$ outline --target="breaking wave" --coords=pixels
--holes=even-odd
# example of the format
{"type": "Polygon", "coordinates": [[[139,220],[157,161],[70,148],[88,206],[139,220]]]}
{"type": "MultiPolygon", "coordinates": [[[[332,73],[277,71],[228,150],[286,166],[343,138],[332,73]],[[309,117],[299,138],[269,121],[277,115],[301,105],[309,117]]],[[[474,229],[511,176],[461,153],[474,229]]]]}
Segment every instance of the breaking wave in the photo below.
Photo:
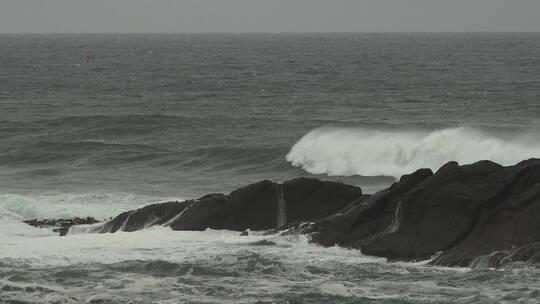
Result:
{"type": "Polygon", "coordinates": [[[340,175],[387,176],[399,177],[404,174],[410,173],[419,168],[430,168],[436,170],[449,161],[456,161],[463,165],[486,159],[505,165],[513,164],[527,158],[540,157],[540,136],[531,133],[521,134],[492,134],[486,131],[468,127],[459,127],[428,131],[408,130],[375,130],[356,128],[323,127],[312,130],[300,139],[291,149],[285,158],[292,164],[314,174],[340,175]]]}
{"type": "Polygon", "coordinates": [[[34,195],[30,194],[25,195],[0,193],[0,224],[12,221],[19,221],[32,219],[36,218],[41,219],[62,218],[85,217],[94,217],[100,220],[116,215],[123,211],[137,208],[152,203],[163,201],[172,200],[170,198],[162,197],[152,197],[138,194],[126,193],[106,193],[87,193],[79,194],[57,193],[38,194],[34,195]]]}

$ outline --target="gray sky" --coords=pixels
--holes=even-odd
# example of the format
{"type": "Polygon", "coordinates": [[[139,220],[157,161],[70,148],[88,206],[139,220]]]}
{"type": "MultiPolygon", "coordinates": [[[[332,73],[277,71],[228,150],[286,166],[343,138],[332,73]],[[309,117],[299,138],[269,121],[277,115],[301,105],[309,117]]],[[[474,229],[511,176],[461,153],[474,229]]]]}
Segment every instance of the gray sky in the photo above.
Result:
{"type": "Polygon", "coordinates": [[[396,32],[485,31],[540,31],[540,0],[123,0],[0,0],[0,32],[7,33],[29,32],[34,33],[44,32],[75,33],[116,32],[330,32],[396,32]]]}

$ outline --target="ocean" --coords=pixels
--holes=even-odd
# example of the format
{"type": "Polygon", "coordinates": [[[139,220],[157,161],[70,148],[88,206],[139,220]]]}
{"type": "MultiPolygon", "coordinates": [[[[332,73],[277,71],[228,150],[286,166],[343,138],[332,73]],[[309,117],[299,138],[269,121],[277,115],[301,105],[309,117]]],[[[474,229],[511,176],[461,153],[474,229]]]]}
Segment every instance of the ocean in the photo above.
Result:
{"type": "Polygon", "coordinates": [[[312,177],[343,182],[361,187],[365,193],[374,193],[391,185],[400,176],[426,166],[435,170],[451,159],[465,165],[486,158],[507,166],[540,154],[540,33],[475,33],[373,34],[86,34],[0,35],[0,303],[540,303],[540,269],[517,264],[503,269],[432,267],[423,262],[401,263],[363,255],[358,251],[335,247],[323,248],[309,243],[304,236],[270,236],[277,246],[254,246],[252,242],[269,237],[257,234],[246,237],[230,231],[176,232],[160,227],[130,233],[57,235],[48,230],[28,227],[21,220],[93,216],[101,220],[150,203],[197,198],[209,193],[227,193],[239,187],[265,179],[279,182],[298,177],[312,177]]]}

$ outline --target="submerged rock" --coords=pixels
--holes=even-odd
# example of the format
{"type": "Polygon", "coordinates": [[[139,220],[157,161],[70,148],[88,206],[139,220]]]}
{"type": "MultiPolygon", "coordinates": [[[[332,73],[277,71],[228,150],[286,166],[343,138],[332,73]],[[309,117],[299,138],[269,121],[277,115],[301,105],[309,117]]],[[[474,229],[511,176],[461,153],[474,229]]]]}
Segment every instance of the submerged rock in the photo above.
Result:
{"type": "Polygon", "coordinates": [[[76,217],[71,219],[48,219],[40,220],[36,219],[23,221],[25,223],[31,226],[41,228],[52,228],[53,231],[58,233],[62,236],[66,235],[70,228],[75,225],[87,225],[99,223],[99,221],[92,217],[82,218],[76,217]]]}
{"type": "Polygon", "coordinates": [[[273,246],[278,245],[274,242],[269,240],[264,239],[262,240],[256,241],[248,243],[246,244],[253,246],[273,246]]]}

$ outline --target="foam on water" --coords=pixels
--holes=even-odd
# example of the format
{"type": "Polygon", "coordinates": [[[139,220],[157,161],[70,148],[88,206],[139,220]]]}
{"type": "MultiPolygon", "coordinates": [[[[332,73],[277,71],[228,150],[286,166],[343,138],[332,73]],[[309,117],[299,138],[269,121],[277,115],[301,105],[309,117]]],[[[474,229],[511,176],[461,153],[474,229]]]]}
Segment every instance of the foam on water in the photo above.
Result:
{"type": "Polygon", "coordinates": [[[505,301],[515,300],[528,301],[540,293],[535,281],[538,273],[533,269],[520,269],[516,272],[484,269],[471,270],[429,267],[422,263],[387,263],[385,259],[365,256],[358,251],[335,247],[323,248],[309,243],[305,236],[266,236],[259,234],[244,236],[232,231],[175,232],[166,227],[153,227],[142,231],[107,234],[79,234],[60,237],[46,233],[41,229],[19,226],[19,235],[3,236],[1,242],[5,245],[0,252],[0,289],[4,290],[3,299],[47,303],[59,302],[72,303],[92,301],[110,303],[163,303],[194,302],[205,303],[253,303],[259,301],[266,303],[315,303],[328,302],[335,303],[366,302],[395,303],[400,300],[415,303],[449,302],[458,303],[505,301]],[[252,245],[264,238],[277,244],[268,246],[252,245]],[[521,283],[516,287],[517,276],[521,283]]]}
{"type": "Polygon", "coordinates": [[[448,161],[457,161],[461,164],[467,164],[486,159],[494,161],[504,165],[510,165],[529,158],[540,157],[540,137],[532,132],[525,134],[517,134],[510,136],[497,136],[478,129],[467,127],[450,128],[430,131],[424,130],[379,130],[359,128],[348,128],[325,127],[312,130],[300,139],[291,149],[285,158],[294,165],[302,168],[311,173],[334,175],[392,176],[397,178],[404,174],[410,173],[419,168],[430,168],[436,170],[448,161]]]}
{"type": "Polygon", "coordinates": [[[123,211],[140,207],[147,204],[171,200],[170,198],[158,198],[138,194],[126,193],[110,193],[99,192],[95,193],[85,193],[81,194],[63,193],[33,194],[22,195],[20,194],[0,194],[0,221],[4,221],[13,220],[18,221],[32,219],[70,218],[77,217],[94,217],[98,219],[104,219],[114,216],[123,211]]]}
{"type": "Polygon", "coordinates": [[[108,216],[120,211],[106,206],[112,200],[122,202],[116,209],[131,209],[149,198],[124,194],[96,194],[74,195],[53,194],[37,196],[3,195],[0,241],[0,300],[28,303],[79,303],[83,302],[124,303],[174,303],[183,302],[218,303],[288,302],[317,303],[325,302],[340,303],[371,301],[386,303],[404,301],[427,303],[446,301],[456,303],[482,302],[486,303],[508,299],[527,301],[540,294],[540,290],[534,280],[538,278],[536,270],[525,268],[513,272],[478,269],[427,267],[426,262],[408,263],[387,263],[385,259],[362,255],[360,251],[335,247],[324,248],[310,243],[304,235],[279,236],[253,232],[248,236],[240,236],[236,231],[172,231],[170,227],[158,226],[135,232],[123,232],[99,234],[84,233],[101,224],[74,227],[74,233],[61,237],[47,229],[34,228],[20,222],[20,219],[55,214],[71,206],[72,212],[95,216],[108,216]],[[12,206],[18,201],[27,201],[26,207],[18,209],[12,206]],[[518,276],[520,281],[520,294],[515,293],[518,276]]]}

